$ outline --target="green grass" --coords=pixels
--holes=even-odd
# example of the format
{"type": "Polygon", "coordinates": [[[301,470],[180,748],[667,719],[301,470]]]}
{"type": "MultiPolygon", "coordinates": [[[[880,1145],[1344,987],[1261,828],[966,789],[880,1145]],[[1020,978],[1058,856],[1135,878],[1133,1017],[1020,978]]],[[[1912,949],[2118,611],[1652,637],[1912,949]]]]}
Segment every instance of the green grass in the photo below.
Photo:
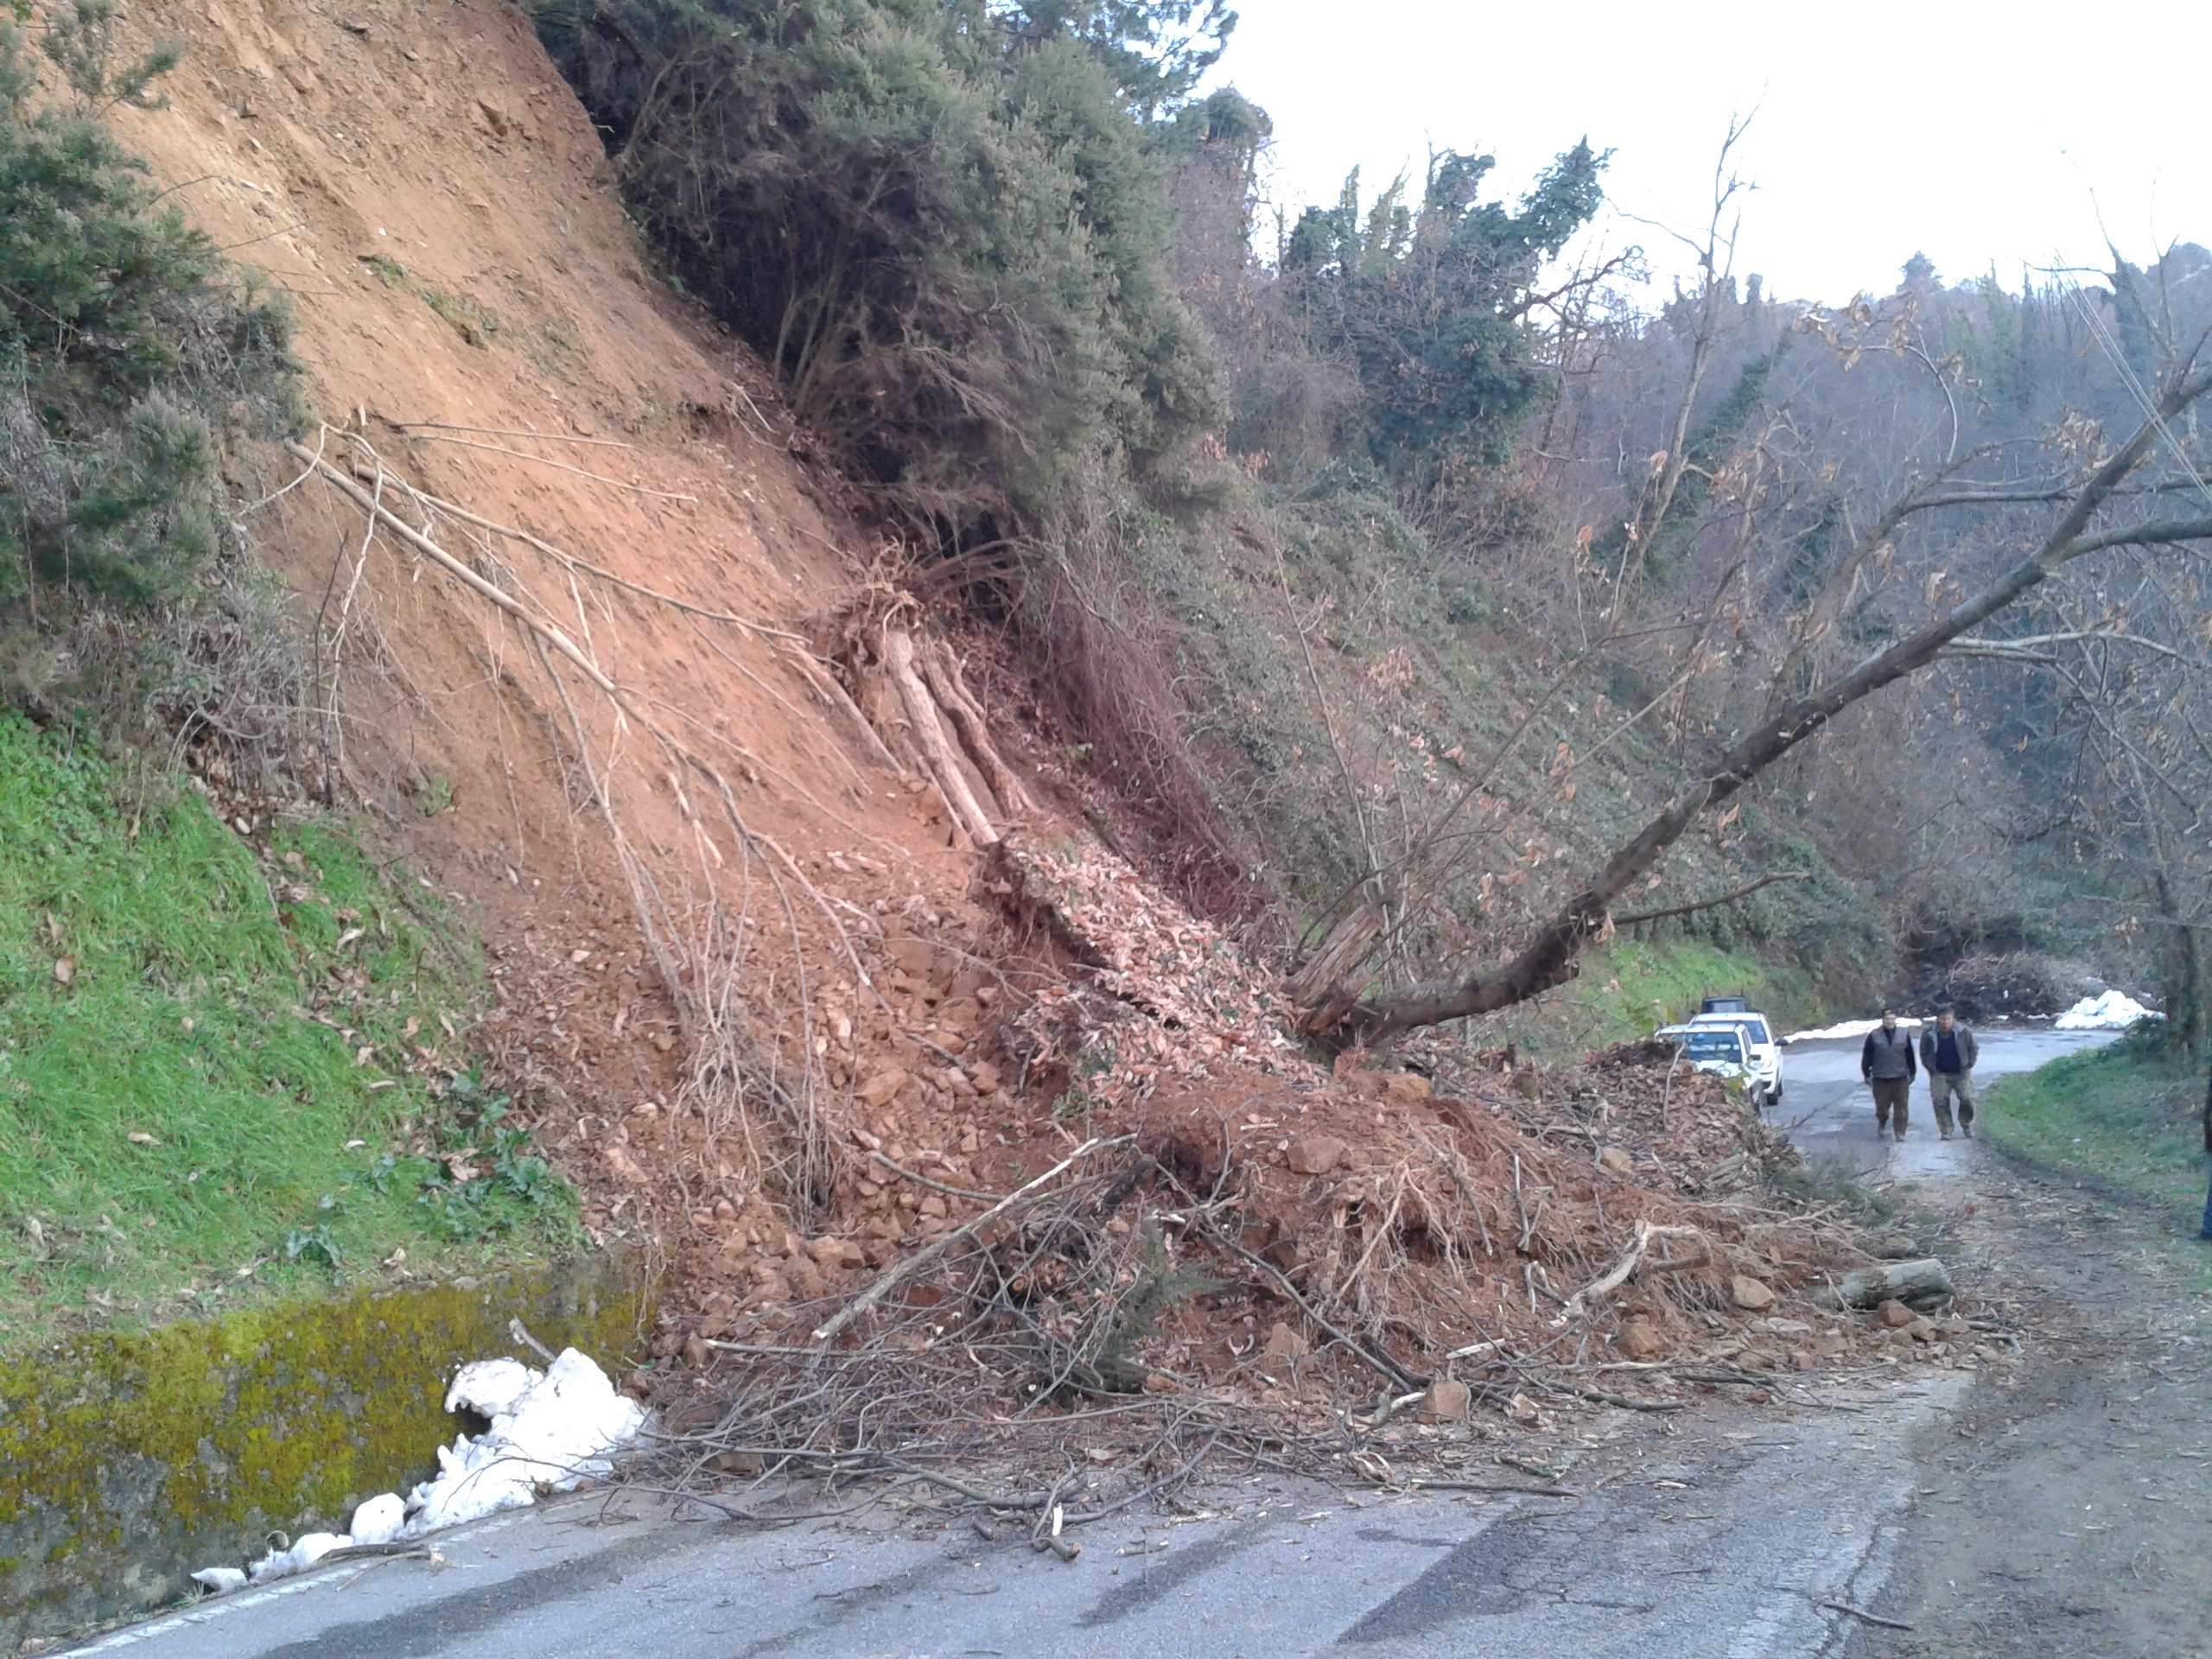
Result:
{"type": "Polygon", "coordinates": [[[1819,1020],[1824,1015],[1808,975],[1699,940],[1657,943],[1618,938],[1585,955],[1580,977],[1497,1023],[1481,1039],[1487,1045],[1511,1040],[1536,1055],[1568,1058],[1649,1037],[1658,1026],[1693,1016],[1705,995],[1745,992],[1780,1035],[1819,1020]]]}
{"type": "Polygon", "coordinates": [[[410,1270],[454,1268],[558,1249],[575,1230],[573,1203],[467,1064],[462,1041],[482,980],[473,947],[404,871],[385,872],[335,825],[283,825],[248,842],[190,793],[126,801],[109,766],[90,752],[0,715],[0,1347],[69,1330],[134,1324],[331,1284],[376,1280],[398,1249],[410,1270]]]}
{"type": "Polygon", "coordinates": [[[2080,1172],[2170,1213],[2195,1233],[2205,1199],[2207,1172],[2201,1119],[2205,1083],[2195,1067],[2175,1063],[2145,1041],[2129,1039],[2050,1062],[2033,1071],[2004,1077],[1989,1086],[1978,1133],[1995,1147],[2051,1169],[2080,1172]]]}

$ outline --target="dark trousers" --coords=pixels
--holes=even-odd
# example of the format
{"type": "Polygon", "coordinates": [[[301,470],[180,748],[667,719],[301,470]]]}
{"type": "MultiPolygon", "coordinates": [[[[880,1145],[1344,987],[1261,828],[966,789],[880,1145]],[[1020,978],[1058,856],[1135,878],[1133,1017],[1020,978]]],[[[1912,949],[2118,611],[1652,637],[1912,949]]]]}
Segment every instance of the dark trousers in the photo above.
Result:
{"type": "Polygon", "coordinates": [[[1929,1071],[1928,1074],[1932,1107],[1940,1129],[1945,1135],[1951,1133],[1954,1100],[1956,1103],[1958,1122],[1970,1125],[1976,1116],[1971,1072],[1954,1073],[1929,1071]]]}
{"type": "Polygon", "coordinates": [[[1907,1129],[1910,1078],[1870,1079],[1878,1132],[1890,1127],[1893,1118],[1896,1133],[1902,1135],[1907,1129]]]}

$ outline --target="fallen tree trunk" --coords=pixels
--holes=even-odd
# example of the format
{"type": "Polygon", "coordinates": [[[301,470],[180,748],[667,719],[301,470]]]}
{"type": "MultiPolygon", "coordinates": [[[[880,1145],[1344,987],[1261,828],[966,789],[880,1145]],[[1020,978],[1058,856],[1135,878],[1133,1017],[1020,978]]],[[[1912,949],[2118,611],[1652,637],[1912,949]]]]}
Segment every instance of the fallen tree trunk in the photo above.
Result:
{"type": "Polygon", "coordinates": [[[988,847],[999,841],[999,835],[969,786],[940,721],[937,703],[917,671],[913,641],[905,629],[887,626],[883,637],[883,664],[886,674],[904,703],[909,730],[920,749],[926,766],[957,823],[976,847],[988,847]]]}
{"type": "Polygon", "coordinates": [[[1003,817],[1014,821],[1035,812],[1035,803],[1022,783],[992,741],[984,712],[968,690],[948,646],[926,639],[916,644],[914,663],[927,688],[956,731],[962,747],[989,789],[1003,817]]]}
{"type": "Polygon", "coordinates": [[[1930,1257],[1860,1269],[1847,1275],[1834,1287],[1815,1292],[1810,1299],[1815,1306],[1831,1308],[1871,1309],[1891,1299],[1906,1303],[1936,1300],[1955,1294],[1955,1287],[1940,1259],[1930,1257]]]}
{"type": "MultiPolygon", "coordinates": [[[[1575,977],[1583,949],[1613,926],[1612,908],[1707,811],[1729,801],[1761,773],[1853,704],[1933,664],[1951,642],[2012,605],[2066,564],[2101,550],[2212,540],[2212,518],[2140,523],[2100,531],[2090,529],[2099,510],[2168,430],[2168,424],[2212,389],[2212,372],[2196,371],[2176,378],[2134,435],[2082,484],[2040,545],[1976,593],[1932,621],[1807,693],[1783,700],[1780,674],[1771,683],[1777,699],[1767,715],[1723,753],[1707,774],[1676,794],[1543,925],[1510,961],[1463,978],[1439,978],[1388,990],[1333,1017],[1341,1039],[1371,1046],[1404,1030],[1489,1013],[1519,1003],[1575,977]]],[[[1914,491],[1892,509],[1897,515],[1945,503],[1914,491]]]]}

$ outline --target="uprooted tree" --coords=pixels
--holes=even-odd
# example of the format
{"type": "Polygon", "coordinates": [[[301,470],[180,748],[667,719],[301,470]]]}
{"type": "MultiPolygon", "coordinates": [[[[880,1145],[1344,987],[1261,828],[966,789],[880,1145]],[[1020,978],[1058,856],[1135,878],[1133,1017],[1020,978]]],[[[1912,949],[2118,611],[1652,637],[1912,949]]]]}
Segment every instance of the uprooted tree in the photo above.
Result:
{"type": "MultiPolygon", "coordinates": [[[[2126,509],[2159,501],[2171,481],[2152,475],[2161,457],[2183,481],[2195,475],[2177,422],[2212,389],[2212,371],[2199,365],[2206,341],[2201,338],[2145,400],[2145,416],[2130,438],[2108,453],[2093,431],[2070,440],[2079,465],[2063,479],[1987,475],[2005,461],[2002,450],[1977,450],[1917,477],[1875,515],[1796,615],[1753,703],[1758,712],[1635,833],[1618,842],[1510,958],[1470,973],[1421,980],[1358,995],[1344,986],[1389,931],[1389,918],[1373,900],[1346,912],[1319,945],[1296,988],[1312,1029],[1337,1039],[1373,1044],[1404,1030],[1505,1008],[1572,979],[1584,947],[1611,934],[1617,905],[1694,825],[1854,705],[1979,643],[1974,632],[2078,561],[2113,550],[2171,550],[2212,539],[2212,516],[2168,518],[2146,513],[2114,523],[2126,509]],[[1822,659],[1852,632],[1842,626],[1878,575],[1897,581],[1896,536],[1921,515],[1998,505],[2044,507],[2057,515],[2028,553],[2010,555],[1969,594],[1946,588],[1947,571],[1929,572],[1924,588],[1938,614],[1853,664],[1828,668],[1822,659]]],[[[1423,848],[1449,843],[1451,822],[1476,796],[1471,785],[1427,830],[1423,848]]],[[[1720,584],[1723,595],[1741,573],[1733,569],[1720,584]]]]}

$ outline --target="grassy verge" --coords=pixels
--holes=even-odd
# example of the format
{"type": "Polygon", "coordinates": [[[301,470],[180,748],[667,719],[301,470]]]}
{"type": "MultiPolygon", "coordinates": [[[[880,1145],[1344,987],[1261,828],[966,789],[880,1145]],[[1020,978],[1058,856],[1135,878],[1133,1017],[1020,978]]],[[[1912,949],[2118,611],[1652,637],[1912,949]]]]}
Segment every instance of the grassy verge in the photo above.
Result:
{"type": "Polygon", "coordinates": [[[1486,1045],[1514,1040],[1524,1052],[1564,1058],[1648,1037],[1660,1025],[1694,1015],[1704,995],[1744,992],[1780,1033],[1819,1020],[1823,1014],[1808,976],[1699,941],[1648,942],[1620,939],[1586,953],[1580,976],[1568,985],[1502,1020],[1481,1039],[1486,1045]]]}
{"type": "Polygon", "coordinates": [[[2170,1214],[2192,1235],[2202,1215],[2208,1180],[2201,1121],[2204,1082],[2194,1067],[2175,1064],[2146,1043],[2126,1040],[2054,1060],[2032,1071],[2003,1077],[1989,1086],[1980,1134],[1998,1148],[2052,1169],[2079,1172],[2170,1214]]]}
{"type": "Polygon", "coordinates": [[[0,1347],[67,1331],[142,1323],[331,1284],[515,1259],[561,1247],[575,1229],[569,1195],[503,1119],[508,1103],[466,1070],[461,1043],[482,979],[472,945],[404,871],[385,871],[334,825],[280,826],[250,841],[225,826],[195,795],[124,800],[107,765],[86,751],[0,715],[0,1347]]]}

